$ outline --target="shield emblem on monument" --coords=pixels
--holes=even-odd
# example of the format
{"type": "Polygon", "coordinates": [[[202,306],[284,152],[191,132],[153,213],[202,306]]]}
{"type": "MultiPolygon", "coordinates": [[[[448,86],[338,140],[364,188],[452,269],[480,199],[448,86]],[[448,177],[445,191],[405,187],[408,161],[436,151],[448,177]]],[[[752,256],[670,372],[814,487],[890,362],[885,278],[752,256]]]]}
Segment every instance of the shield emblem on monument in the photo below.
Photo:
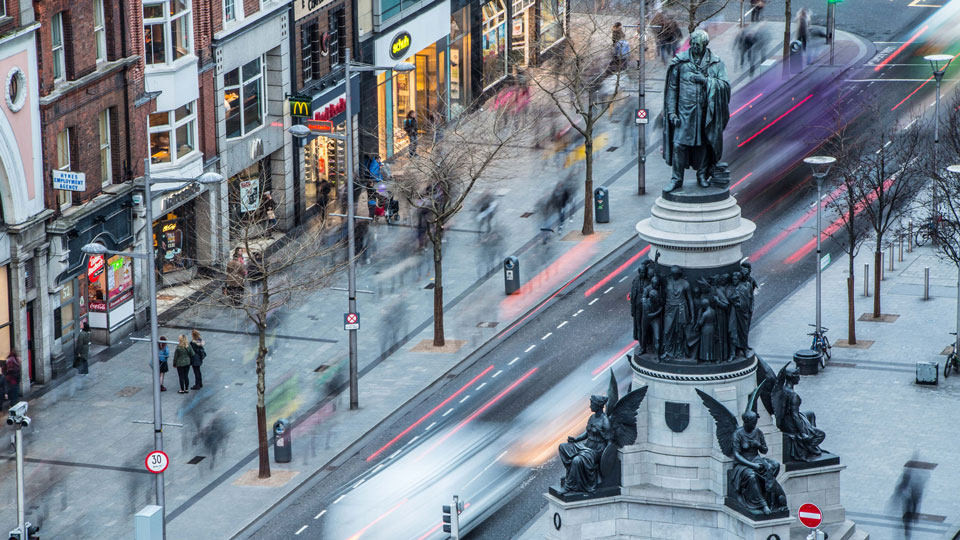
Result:
{"type": "Polygon", "coordinates": [[[689,403],[665,402],[665,419],[666,423],[671,430],[678,433],[684,431],[689,424],[689,403]]]}

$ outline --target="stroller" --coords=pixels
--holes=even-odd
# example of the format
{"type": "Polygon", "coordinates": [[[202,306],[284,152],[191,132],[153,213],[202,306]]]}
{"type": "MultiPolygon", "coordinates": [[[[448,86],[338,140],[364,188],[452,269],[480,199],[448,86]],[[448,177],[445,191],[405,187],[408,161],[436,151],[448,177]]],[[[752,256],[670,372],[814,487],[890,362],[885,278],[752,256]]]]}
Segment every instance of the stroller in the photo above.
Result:
{"type": "Polygon", "coordinates": [[[399,222],[400,217],[399,210],[400,208],[399,201],[394,197],[392,192],[388,192],[389,197],[387,205],[386,214],[386,219],[388,226],[392,222],[394,223],[399,222]]]}

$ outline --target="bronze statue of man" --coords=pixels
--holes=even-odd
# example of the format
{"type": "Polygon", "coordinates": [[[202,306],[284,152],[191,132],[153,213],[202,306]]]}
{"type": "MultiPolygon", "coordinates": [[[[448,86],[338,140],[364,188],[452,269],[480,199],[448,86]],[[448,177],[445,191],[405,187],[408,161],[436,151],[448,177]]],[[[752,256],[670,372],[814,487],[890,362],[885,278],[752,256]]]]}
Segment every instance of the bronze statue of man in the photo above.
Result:
{"type": "Polygon", "coordinates": [[[685,168],[696,168],[698,185],[708,187],[714,172],[714,167],[721,159],[723,144],[723,132],[729,119],[730,86],[723,62],[707,46],[710,38],[705,31],[697,30],[690,35],[690,49],[676,55],[671,61],[667,71],[664,101],[664,140],[662,149],[665,160],[672,168],[672,181],[664,191],[669,192],[682,187],[685,168]]]}

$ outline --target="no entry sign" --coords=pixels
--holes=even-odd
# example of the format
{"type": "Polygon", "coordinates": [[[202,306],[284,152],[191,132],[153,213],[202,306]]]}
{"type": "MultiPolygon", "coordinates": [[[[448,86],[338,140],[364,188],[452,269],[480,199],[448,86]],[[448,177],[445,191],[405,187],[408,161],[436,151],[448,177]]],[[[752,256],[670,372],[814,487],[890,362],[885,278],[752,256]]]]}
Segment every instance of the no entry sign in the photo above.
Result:
{"type": "Polygon", "coordinates": [[[158,474],[164,472],[168,466],[169,462],[168,456],[162,451],[152,451],[146,458],[145,463],[147,470],[154,474],[158,474]]]}
{"type": "Polygon", "coordinates": [[[811,503],[803,503],[798,510],[798,518],[801,524],[810,529],[814,529],[820,526],[822,522],[822,514],[820,509],[815,505],[811,503]]]}

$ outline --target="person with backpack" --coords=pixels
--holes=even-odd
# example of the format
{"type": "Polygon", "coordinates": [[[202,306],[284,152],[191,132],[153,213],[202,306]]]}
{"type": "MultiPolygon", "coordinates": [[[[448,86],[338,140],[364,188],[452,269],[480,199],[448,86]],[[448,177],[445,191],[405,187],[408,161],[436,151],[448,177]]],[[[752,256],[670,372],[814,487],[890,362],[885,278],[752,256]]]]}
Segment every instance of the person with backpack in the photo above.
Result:
{"type": "Polygon", "coordinates": [[[192,330],[192,338],[190,344],[192,351],[191,364],[194,375],[195,383],[190,389],[199,389],[203,387],[203,383],[201,369],[202,364],[206,354],[204,347],[204,341],[197,329],[192,330]]]}
{"type": "Polygon", "coordinates": [[[178,339],[178,346],[174,353],[174,365],[177,369],[180,388],[177,393],[183,394],[188,393],[189,381],[189,374],[192,358],[192,349],[187,339],[186,335],[181,334],[178,339]]]}

